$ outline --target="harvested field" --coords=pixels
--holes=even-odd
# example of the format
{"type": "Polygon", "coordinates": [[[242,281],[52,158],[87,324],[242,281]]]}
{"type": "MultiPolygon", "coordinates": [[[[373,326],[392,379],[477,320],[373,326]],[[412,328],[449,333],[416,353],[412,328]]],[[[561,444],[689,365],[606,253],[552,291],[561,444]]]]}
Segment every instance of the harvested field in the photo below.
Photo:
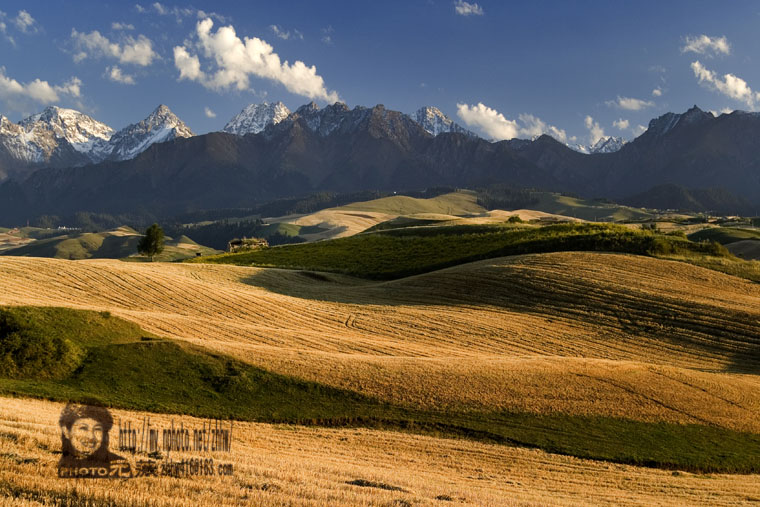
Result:
{"type": "MultiPolygon", "coordinates": [[[[233,477],[171,478],[136,478],[115,484],[110,480],[74,480],[57,478],[55,467],[60,455],[53,452],[61,446],[57,421],[63,404],[35,400],[0,398],[0,493],[11,505],[32,505],[75,499],[80,503],[122,505],[185,505],[189,502],[222,505],[424,505],[709,505],[713,506],[747,504],[760,501],[760,476],[704,475],[632,467],[559,456],[533,450],[373,430],[343,430],[246,423],[235,423],[230,455],[214,455],[217,461],[234,463],[233,477]]],[[[113,409],[114,419],[139,423],[146,414],[156,426],[168,426],[171,417],[113,409]]],[[[188,426],[200,426],[200,420],[184,417],[180,419],[188,426]]],[[[175,460],[198,455],[175,454],[175,460]]],[[[145,458],[138,453],[132,460],[145,458]]]]}
{"type": "Polygon", "coordinates": [[[750,282],[686,264],[634,256],[592,253],[559,253],[494,259],[391,282],[376,283],[335,275],[217,265],[135,264],[104,260],[72,262],[52,259],[0,258],[0,304],[54,306],[110,311],[156,334],[199,344],[273,371],[352,390],[406,406],[481,410],[500,409],[545,413],[622,416],[647,421],[694,422],[759,433],[760,383],[756,376],[760,338],[760,288],[750,282]]]}

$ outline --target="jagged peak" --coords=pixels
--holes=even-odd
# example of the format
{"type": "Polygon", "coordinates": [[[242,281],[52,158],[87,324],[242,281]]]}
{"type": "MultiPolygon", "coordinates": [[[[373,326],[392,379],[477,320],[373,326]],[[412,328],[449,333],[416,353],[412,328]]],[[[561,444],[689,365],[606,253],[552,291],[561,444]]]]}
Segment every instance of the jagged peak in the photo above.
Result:
{"type": "Polygon", "coordinates": [[[346,104],[342,102],[335,102],[334,104],[326,106],[323,110],[329,110],[337,112],[346,112],[350,110],[346,104]]]}
{"type": "Polygon", "coordinates": [[[265,102],[258,104],[250,104],[245,107],[227,123],[223,129],[224,132],[240,135],[253,134],[259,133],[271,124],[277,124],[290,116],[291,112],[281,101],[271,103],[265,102]]]}
{"type": "Polygon", "coordinates": [[[319,111],[319,107],[313,100],[307,104],[301,106],[296,110],[296,114],[301,116],[313,114],[319,111]]]}
{"type": "Polygon", "coordinates": [[[434,136],[443,133],[461,133],[473,137],[477,137],[474,133],[460,126],[438,108],[433,106],[423,106],[409,116],[427,132],[434,136]]]}

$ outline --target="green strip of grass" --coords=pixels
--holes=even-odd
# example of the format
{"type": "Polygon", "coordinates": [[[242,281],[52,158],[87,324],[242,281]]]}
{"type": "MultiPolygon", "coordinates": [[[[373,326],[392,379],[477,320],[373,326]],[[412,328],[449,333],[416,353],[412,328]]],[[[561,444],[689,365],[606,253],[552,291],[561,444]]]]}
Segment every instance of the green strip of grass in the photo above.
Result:
{"type": "Polygon", "coordinates": [[[603,251],[650,255],[694,255],[731,256],[724,248],[715,243],[694,243],[682,237],[665,235],[609,224],[559,224],[542,227],[510,226],[460,226],[399,229],[313,243],[285,246],[244,253],[204,257],[191,261],[244,265],[267,266],[343,273],[365,278],[383,280],[394,279],[432,271],[472,261],[511,255],[564,251],[603,251]]]}
{"type": "Polygon", "coordinates": [[[715,241],[723,245],[725,245],[743,240],[760,240],[760,231],[756,230],[727,227],[716,227],[703,229],[693,233],[688,236],[692,241],[707,241],[705,240],[715,241]]]}
{"type": "Polygon", "coordinates": [[[760,435],[737,432],[709,426],[641,422],[623,419],[561,415],[542,416],[523,413],[432,412],[387,404],[357,393],[272,373],[204,350],[150,336],[135,325],[103,313],[54,308],[0,307],[0,357],[16,366],[0,374],[0,394],[35,396],[52,400],[86,402],[94,400],[112,407],[215,418],[314,425],[382,428],[538,448],[560,454],[646,466],[704,472],[760,473],[760,435]],[[25,366],[27,360],[39,362],[55,340],[63,340],[70,348],[62,355],[68,366],[58,371],[49,364],[35,372],[25,366]],[[22,340],[8,340],[11,335],[22,340]]]}

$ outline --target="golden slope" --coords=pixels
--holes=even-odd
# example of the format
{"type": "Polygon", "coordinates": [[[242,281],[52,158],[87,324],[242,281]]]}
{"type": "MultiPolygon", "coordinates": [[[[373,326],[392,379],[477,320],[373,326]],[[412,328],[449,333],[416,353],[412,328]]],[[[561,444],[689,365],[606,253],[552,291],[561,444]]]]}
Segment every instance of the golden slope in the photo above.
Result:
{"type": "MultiPolygon", "coordinates": [[[[212,454],[216,462],[233,463],[233,477],[165,478],[139,478],[122,481],[57,479],[55,466],[60,457],[60,433],[56,423],[63,405],[46,401],[0,398],[0,492],[10,487],[22,498],[1,500],[0,504],[22,505],[25,496],[41,501],[48,497],[75,495],[80,503],[100,504],[111,501],[118,505],[274,505],[348,506],[361,505],[674,505],[733,505],[760,501],[760,476],[698,475],[606,463],[549,454],[542,451],[374,430],[313,428],[263,424],[234,423],[231,454],[212,454]],[[346,484],[359,479],[403,489],[396,491],[346,484]]],[[[113,417],[138,427],[147,415],[155,427],[168,427],[172,418],[177,425],[178,417],[114,410],[113,417]]],[[[184,427],[199,427],[203,421],[182,416],[184,427]]],[[[208,457],[196,454],[173,454],[173,459],[208,457]]],[[[125,456],[134,464],[145,455],[125,456]]],[[[117,430],[111,429],[111,442],[117,441],[117,430]]]]}
{"type": "Polygon", "coordinates": [[[356,390],[394,402],[427,407],[449,407],[624,416],[638,419],[709,423],[737,429],[760,431],[756,415],[760,402],[757,377],[738,373],[756,368],[760,334],[760,288],[749,282],[686,264],[634,256],[591,253],[558,253],[495,259],[392,282],[371,283],[334,275],[315,276],[292,271],[198,264],[134,264],[105,260],[72,262],[53,259],[0,258],[0,304],[48,305],[104,310],[136,322],[151,332],[200,344],[272,370],[356,390]]]}

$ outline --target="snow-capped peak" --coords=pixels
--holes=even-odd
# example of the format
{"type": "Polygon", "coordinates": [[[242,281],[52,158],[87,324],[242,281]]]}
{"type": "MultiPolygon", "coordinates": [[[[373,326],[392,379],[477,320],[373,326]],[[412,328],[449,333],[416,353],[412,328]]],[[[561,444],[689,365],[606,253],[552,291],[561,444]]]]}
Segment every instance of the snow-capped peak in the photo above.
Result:
{"type": "Polygon", "coordinates": [[[227,123],[222,131],[242,136],[251,133],[255,134],[260,132],[266,128],[269,124],[276,124],[287,118],[290,114],[289,110],[282,102],[270,103],[265,102],[260,104],[251,104],[247,106],[227,123]]]}
{"type": "Polygon", "coordinates": [[[623,146],[627,142],[620,137],[606,136],[601,138],[589,149],[590,153],[611,153],[619,151],[623,146]]]}
{"type": "Polygon", "coordinates": [[[184,138],[193,137],[193,133],[168,107],[162,104],[157,107],[147,118],[135,124],[129,125],[112,136],[109,144],[112,148],[108,158],[116,160],[125,160],[133,158],[153,144],[172,140],[180,137],[184,138]]]}
{"type": "Polygon", "coordinates": [[[434,136],[446,132],[451,132],[460,133],[475,137],[475,134],[457,124],[437,108],[430,106],[425,106],[410,115],[412,119],[422,126],[424,130],[434,136]]]}
{"type": "Polygon", "coordinates": [[[603,136],[597,140],[597,142],[590,146],[581,145],[567,146],[576,151],[587,154],[608,153],[618,152],[626,143],[627,141],[620,137],[608,136],[603,136]]]}
{"type": "MultiPolygon", "coordinates": [[[[114,133],[112,128],[76,110],[62,108],[51,106],[39,113],[31,116],[19,122],[27,136],[32,136],[41,141],[45,138],[64,139],[69,142],[76,151],[82,153],[88,153],[103,146],[104,142],[108,141],[114,133]]],[[[48,143],[54,139],[47,139],[48,143]]]]}

